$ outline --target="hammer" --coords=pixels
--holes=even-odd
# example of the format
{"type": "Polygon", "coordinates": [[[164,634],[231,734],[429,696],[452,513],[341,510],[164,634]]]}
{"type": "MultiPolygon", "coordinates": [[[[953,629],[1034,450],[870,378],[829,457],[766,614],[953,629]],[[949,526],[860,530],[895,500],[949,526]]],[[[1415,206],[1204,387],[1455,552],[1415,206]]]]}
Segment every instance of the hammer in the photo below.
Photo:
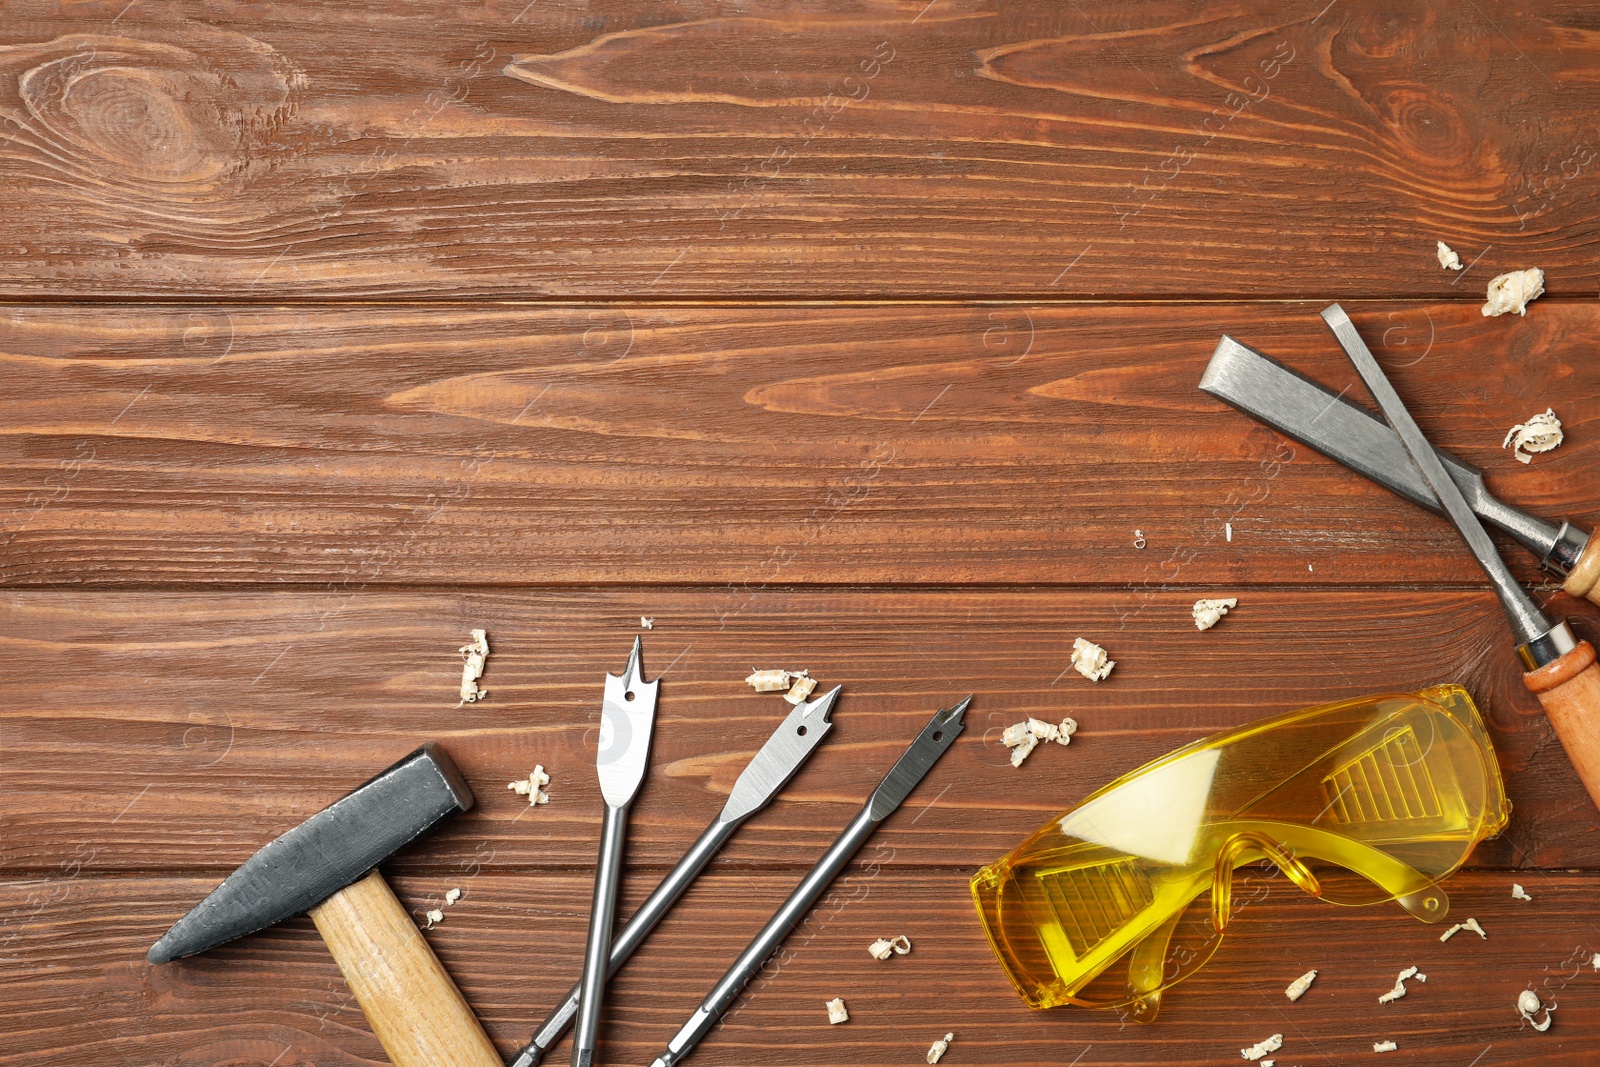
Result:
{"type": "Polygon", "coordinates": [[[478,1020],[375,866],[413,840],[474,804],[473,793],[446,753],[430,742],[260,849],[178,922],[147,952],[152,965],[188,956],[308,911],[394,1067],[503,1067],[503,1062],[478,1020]]]}

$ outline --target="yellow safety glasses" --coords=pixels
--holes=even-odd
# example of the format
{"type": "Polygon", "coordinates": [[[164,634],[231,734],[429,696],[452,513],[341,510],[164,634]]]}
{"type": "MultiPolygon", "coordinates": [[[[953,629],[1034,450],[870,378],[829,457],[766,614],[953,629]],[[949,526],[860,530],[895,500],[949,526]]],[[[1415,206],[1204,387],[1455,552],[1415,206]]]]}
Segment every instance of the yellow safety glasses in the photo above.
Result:
{"type": "Polygon", "coordinates": [[[1009,979],[1030,1007],[1045,1008],[1065,1004],[1125,1008],[1135,1020],[1153,1020],[1163,991],[1195,972],[1214,952],[1231,917],[1266,891],[1266,876],[1280,871],[1302,890],[1329,902],[1356,906],[1394,900],[1423,922],[1438,922],[1448,911],[1448,897],[1436,884],[1462,865],[1477,843],[1504,828],[1510,809],[1485,725],[1466,690],[1445,684],[1413,694],[1389,694],[1348,700],[1269,718],[1193,743],[1120,778],[1050,822],[1005,857],[979,871],[970,886],[984,930],[1009,979]],[[1126,956],[1125,977],[1105,973],[1126,956]],[[1209,889],[1209,909],[1195,903],[1209,889]],[[1259,863],[1256,873],[1234,872],[1259,863]]]}

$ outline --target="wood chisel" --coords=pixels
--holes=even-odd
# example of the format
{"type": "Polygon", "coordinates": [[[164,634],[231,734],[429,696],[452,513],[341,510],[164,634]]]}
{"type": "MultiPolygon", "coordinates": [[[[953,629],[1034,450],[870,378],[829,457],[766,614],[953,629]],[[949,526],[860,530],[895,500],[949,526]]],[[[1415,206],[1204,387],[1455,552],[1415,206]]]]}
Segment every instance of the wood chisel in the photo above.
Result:
{"type": "Polygon", "coordinates": [[[598,742],[597,773],[606,808],[602,826],[571,1067],[589,1067],[593,1062],[604,990],[610,968],[611,944],[629,809],[644,778],[650,749],[659,681],[645,683],[642,676],[642,642],[637,636],[622,676],[606,674],[598,742]]]}
{"type": "MultiPolygon", "coordinates": [[[[1357,404],[1226,335],[1219,343],[1198,388],[1437,514],[1445,514],[1433,492],[1407,454],[1399,436],[1386,423],[1357,404]]],[[[1600,550],[1588,532],[1569,522],[1552,523],[1506,504],[1490,494],[1480,471],[1436,446],[1435,452],[1474,514],[1502,530],[1539,557],[1543,568],[1565,578],[1564,591],[1600,605],[1600,550]]]]}
{"type": "MultiPolygon", "coordinates": [[[[641,944],[736,830],[753,815],[765,808],[794,776],[832,728],[829,715],[843,687],[836,687],[814,700],[796,705],[747,765],[735,783],[724,808],[613,939],[607,977],[614,975],[641,944]]],[[[510,1067],[537,1067],[550,1047],[566,1032],[578,1010],[581,987],[575,986],[514,1058],[510,1067]]]]}
{"type": "Polygon", "coordinates": [[[1577,639],[1566,620],[1552,624],[1514,578],[1452,478],[1394,390],[1344,310],[1335,303],[1321,312],[1422,476],[1491,581],[1519,641],[1518,652],[1526,669],[1524,682],[1536,694],[1593,801],[1600,807],[1600,670],[1593,645],[1577,639]]]}
{"type": "Polygon", "coordinates": [[[724,1015],[752,979],[886,817],[896,810],[964,729],[964,713],[972,699],[970,695],[951,708],[938,711],[871,794],[862,809],[745,950],[651,1066],[670,1067],[686,1057],[724,1015]]]}

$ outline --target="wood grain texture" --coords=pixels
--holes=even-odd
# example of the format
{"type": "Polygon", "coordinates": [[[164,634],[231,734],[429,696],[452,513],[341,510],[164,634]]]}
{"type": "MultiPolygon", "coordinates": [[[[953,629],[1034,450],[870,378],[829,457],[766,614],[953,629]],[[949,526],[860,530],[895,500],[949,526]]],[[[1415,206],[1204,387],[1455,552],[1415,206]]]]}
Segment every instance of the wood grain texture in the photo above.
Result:
{"type": "MultiPolygon", "coordinates": [[[[1534,902],[1512,901],[1506,872],[1465,872],[1447,882],[1454,919],[1473,914],[1490,934],[1487,943],[1467,933],[1441,945],[1438,932],[1391,906],[1339,908],[1307,898],[1279,877],[1240,883],[1244,908],[1208,967],[1167,995],[1159,1020],[1146,1027],[1091,1009],[1028,1010],[1005,983],[970,909],[966,871],[920,872],[860,866],[851,869],[787,944],[788,955],[762,975],[694,1056],[703,1065],[917,1064],[933,1040],[953,1030],[950,1063],[1103,1065],[1236,1063],[1239,1049],[1279,1031],[1286,1036],[1280,1063],[1365,1063],[1373,1041],[1393,1038],[1401,1047],[1385,1063],[1586,1066],[1600,1037],[1600,979],[1587,964],[1600,943],[1592,918],[1597,875],[1542,872],[1524,880],[1534,902]],[[1513,1004],[1526,987],[1559,1004],[1552,1031],[1541,1035],[1521,1024],[1513,1004]],[[1375,1003],[1402,967],[1416,964],[1429,978],[1391,1006],[1375,1003]],[[912,954],[879,963],[865,951],[872,939],[904,932],[914,941],[912,954]],[[1312,966],[1321,972],[1308,995],[1290,1004],[1282,988],[1312,966]],[[852,1019],[830,1028],[823,1003],[844,997],[852,1019]]],[[[210,883],[178,876],[115,878],[87,876],[3,883],[12,911],[0,974],[10,1033],[0,1059],[7,1067],[49,1067],[93,1061],[207,1065],[223,1063],[347,1067],[383,1062],[382,1054],[308,921],[299,918],[189,960],[153,968],[141,958],[145,946],[210,883]]],[[[398,878],[398,894],[419,912],[456,884],[466,893],[429,937],[504,1054],[514,1050],[568,987],[581,963],[589,881],[572,873],[480,874],[473,878],[398,878]]],[[[644,1063],[656,1055],[798,878],[798,872],[712,872],[696,885],[614,982],[602,1051],[611,1062],[644,1063]]],[[[636,880],[627,881],[628,908],[641,897],[636,880]]],[[[570,1046],[562,1042],[549,1062],[564,1063],[570,1046]]]]}
{"type": "Polygon", "coordinates": [[[0,32],[0,181],[0,293],[16,297],[548,297],[1299,296],[1471,296],[1500,271],[1541,265],[1552,293],[1591,296],[1600,280],[1595,260],[1600,38],[1583,3],[1545,0],[1509,12],[1477,4],[1248,2],[1228,5],[939,1],[676,5],[482,2],[208,5],[203,20],[178,0],[17,0],[0,32]],[[1475,263],[1460,284],[1432,258],[1441,237],[1475,263]]]}
{"type": "MultiPolygon", "coordinates": [[[[45,873],[73,848],[93,853],[93,871],[205,870],[220,877],[265,843],[429,738],[440,741],[473,785],[479,806],[395,860],[395,870],[430,871],[591,869],[602,808],[592,766],[602,674],[621,669],[642,613],[656,621],[644,638],[646,676],[663,676],[651,776],[633,811],[629,864],[670,867],[720,809],[736,777],[790,707],[743,684],[751,668],[809,668],[823,685],[844,685],[833,732],[774,805],[737,833],[721,861],[742,867],[813,862],[936,708],[976,693],[967,733],[877,838],[900,865],[976,867],[999,857],[1049,817],[1126,771],[1194,739],[1277,712],[1371,692],[1458,680],[1472,690],[1492,730],[1515,810],[1509,831],[1481,848],[1475,862],[1506,866],[1593,866],[1600,862],[1600,821],[1523,679],[1495,600],[1486,593],[1235,590],[1241,604],[1210,632],[1194,630],[1191,592],[769,589],[723,624],[716,588],[411,594],[9,593],[0,617],[0,725],[6,741],[0,776],[10,833],[0,845],[0,868],[45,873]],[[1029,715],[1055,722],[1069,714],[1081,724],[1071,747],[1047,746],[1014,771],[999,733],[1029,715]],[[488,701],[453,711],[460,671],[456,648],[472,626],[486,627],[494,651],[482,681],[488,701]],[[1107,681],[1092,684],[1068,668],[1075,636],[1100,640],[1118,664],[1107,681]],[[532,809],[505,787],[540,763],[551,773],[551,803],[532,809]]],[[[1592,637],[1600,625],[1579,616],[1574,623],[1592,637]]]]}
{"type": "MultiPolygon", "coordinates": [[[[1365,395],[1311,302],[1286,304],[898,307],[342,309],[216,307],[20,309],[0,318],[0,584],[313,582],[348,591],[379,584],[726,583],[731,603],[772,582],[1330,583],[1482,582],[1450,526],[1197,391],[1196,384],[1224,331],[1357,398],[1365,395]]],[[[1486,470],[1493,490],[1537,514],[1594,524],[1589,431],[1600,411],[1600,374],[1589,354],[1600,313],[1592,303],[1546,301],[1525,319],[1486,320],[1462,304],[1362,304],[1349,309],[1435,442],[1486,470]],[[1506,430],[1558,397],[1568,440],[1525,466],[1500,447],[1506,430]]],[[[1506,555],[1525,580],[1538,581],[1533,559],[1514,545],[1506,555]]]]}

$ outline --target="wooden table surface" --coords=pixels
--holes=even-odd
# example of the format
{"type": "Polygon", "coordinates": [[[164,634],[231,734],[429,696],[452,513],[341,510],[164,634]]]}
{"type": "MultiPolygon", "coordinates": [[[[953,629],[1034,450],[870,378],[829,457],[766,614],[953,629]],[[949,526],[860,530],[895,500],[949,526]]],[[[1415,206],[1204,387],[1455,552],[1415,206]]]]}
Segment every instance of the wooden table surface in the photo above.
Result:
{"type": "MultiPolygon", "coordinates": [[[[1600,820],[1520,676],[1497,603],[1449,526],[1198,393],[1195,383],[1224,331],[1366,401],[1316,312],[1342,300],[1435,441],[1485,470],[1494,491],[1540,515],[1595,521],[1600,261],[1600,10],[1567,0],[1501,4],[882,0],[800,2],[11,0],[0,26],[0,897],[0,1065],[357,1065],[385,1058],[308,920],[299,917],[191,960],[152,969],[146,947],[254,849],[426,739],[442,741],[479,792],[479,806],[384,867],[417,916],[464,890],[429,938],[503,1053],[517,1048],[579,970],[600,809],[592,749],[602,674],[620,669],[643,614],[647,673],[663,676],[655,753],[627,855],[625,914],[694,839],[787,705],[742,683],[751,668],[803,668],[844,690],[833,735],[776,803],[741,832],[612,987],[602,1058],[648,1063],[935,708],[975,692],[967,733],[868,847],[769,974],[694,1055],[700,1066],[919,1064],[934,1038],[956,1032],[945,1064],[1222,1064],[1277,1031],[1282,1065],[1366,1063],[1375,1040],[1399,1042],[1381,1064],[1594,1064],[1600,1036],[1600,820]],[[1057,812],[1140,763],[1205,734],[1310,703],[1443,681],[1468,685],[1488,718],[1515,811],[1445,889],[1491,936],[1449,941],[1392,906],[1338,909],[1274,879],[1151,1026],[1076,1008],[1031,1013],[1007,987],[969,907],[966,880],[1057,812]],[[1077,718],[1080,735],[1012,770],[999,729],[1026,716],[1077,718]],[[1537,265],[1548,289],[1523,318],[1478,313],[1490,277],[1537,265]],[[1499,447],[1506,429],[1549,406],[1563,419],[1567,443],[1523,466],[1499,447]],[[456,709],[457,649],[473,626],[490,631],[485,702],[456,709]],[[1098,686],[1067,669],[1075,636],[1103,643],[1118,667],[1098,686]],[[1513,1005],[1529,986],[1560,1004],[1547,1034],[1523,1026],[1513,1005]],[[553,800],[534,811],[504,788],[541,762],[553,800]],[[1199,634],[1189,607],[1200,596],[1237,596],[1238,609],[1199,634]],[[1412,963],[1430,980],[1387,1007],[1375,1000],[1412,963]],[[915,952],[880,964],[865,945],[901,932],[915,952]],[[1323,975],[1298,1004],[1281,989],[1312,966],[1323,975]],[[1458,275],[1434,260],[1440,238],[1469,265],[1458,275]],[[852,1020],[830,1028],[822,1002],[838,995],[852,1020]]],[[[1515,573],[1587,637],[1600,623],[1510,546],[1515,573]]]]}

